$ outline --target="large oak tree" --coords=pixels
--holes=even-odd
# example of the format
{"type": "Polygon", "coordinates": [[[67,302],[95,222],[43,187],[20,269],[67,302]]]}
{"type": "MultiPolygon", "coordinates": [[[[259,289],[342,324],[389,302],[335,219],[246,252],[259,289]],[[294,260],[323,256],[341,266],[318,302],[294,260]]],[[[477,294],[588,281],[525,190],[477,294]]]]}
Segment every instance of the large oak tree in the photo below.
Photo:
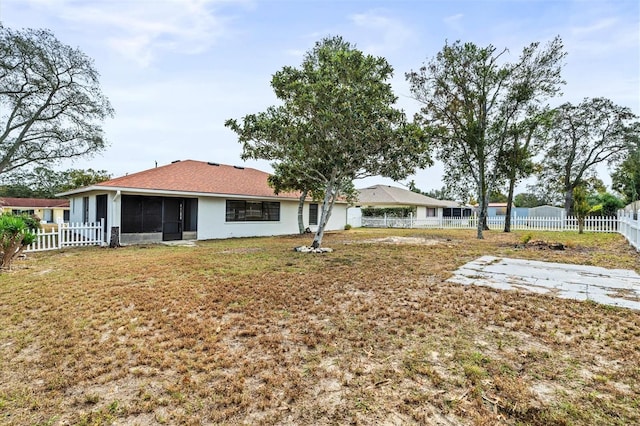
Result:
{"type": "Polygon", "coordinates": [[[610,100],[605,98],[588,98],[577,105],[566,103],[556,108],[553,122],[549,130],[547,147],[542,163],[543,167],[538,176],[538,181],[550,193],[561,193],[564,197],[565,214],[571,215],[574,198],[572,193],[581,183],[597,176],[596,166],[600,164],[616,164],[623,159],[629,147],[629,141],[633,133],[637,132],[638,126],[633,124],[637,118],[629,108],[616,105],[610,100]]]}
{"type": "Polygon", "coordinates": [[[380,175],[399,180],[414,172],[416,167],[424,167],[431,164],[426,139],[420,126],[407,122],[404,112],[394,107],[397,99],[389,83],[393,70],[385,58],[365,54],[340,37],[322,39],[305,55],[299,68],[287,66],[273,75],[271,84],[282,105],[269,107],[265,112],[244,116],[241,121],[229,120],[225,124],[236,132],[243,147],[243,158],[258,158],[271,160],[278,164],[285,164],[284,171],[301,175],[299,190],[322,190],[324,197],[318,226],[312,245],[319,248],[334,204],[355,179],[369,176],[380,175]]]}
{"type": "MultiPolygon", "coordinates": [[[[486,226],[487,206],[490,192],[504,176],[504,168],[500,166],[509,149],[509,144],[522,139],[512,137],[519,124],[528,119],[528,111],[540,107],[543,101],[556,94],[562,81],[560,77],[561,64],[564,54],[561,40],[557,38],[544,47],[535,42],[524,48],[518,60],[512,64],[505,61],[506,49],[499,51],[494,46],[480,47],[472,43],[447,43],[439,53],[418,70],[406,74],[413,95],[422,105],[420,116],[425,125],[432,130],[432,135],[438,158],[446,165],[444,180],[450,188],[456,188],[463,198],[467,197],[469,189],[475,189],[479,205],[478,238],[483,238],[483,230],[486,226]]],[[[514,152],[521,148],[514,145],[514,152]]],[[[529,157],[511,156],[516,159],[529,157]]]]}
{"type": "Polygon", "coordinates": [[[44,163],[48,165],[58,160],[91,155],[105,148],[101,122],[114,114],[108,99],[102,94],[93,61],[78,49],[61,43],[49,30],[26,29],[18,32],[0,25],[0,174],[11,171],[32,163],[44,163]]]}
{"type": "Polygon", "coordinates": [[[612,181],[612,188],[624,196],[625,201],[628,205],[640,199],[640,122],[635,122],[630,132],[627,143],[628,147],[626,155],[624,159],[616,168],[611,175],[612,181]]]}

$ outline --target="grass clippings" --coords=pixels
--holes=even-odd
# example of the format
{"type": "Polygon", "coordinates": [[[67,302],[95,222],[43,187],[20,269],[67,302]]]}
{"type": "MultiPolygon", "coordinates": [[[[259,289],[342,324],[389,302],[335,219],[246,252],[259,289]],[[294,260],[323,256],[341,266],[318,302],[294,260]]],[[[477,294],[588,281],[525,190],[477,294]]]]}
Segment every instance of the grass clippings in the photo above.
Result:
{"type": "Polygon", "coordinates": [[[290,249],[308,242],[309,236],[240,239],[200,242],[195,247],[163,246],[71,249],[28,256],[0,279],[0,424],[16,425],[53,424],[286,424],[586,425],[599,424],[617,425],[640,424],[640,312],[551,297],[444,283],[454,270],[479,256],[490,255],[640,270],[640,256],[617,234],[534,233],[535,240],[560,241],[565,251],[521,249],[522,233],[487,232],[485,240],[475,240],[473,231],[360,229],[328,234],[324,242],[336,252],[322,255],[295,253],[290,249]],[[399,238],[440,241],[430,245],[411,240],[386,245],[375,239],[399,238]]]}

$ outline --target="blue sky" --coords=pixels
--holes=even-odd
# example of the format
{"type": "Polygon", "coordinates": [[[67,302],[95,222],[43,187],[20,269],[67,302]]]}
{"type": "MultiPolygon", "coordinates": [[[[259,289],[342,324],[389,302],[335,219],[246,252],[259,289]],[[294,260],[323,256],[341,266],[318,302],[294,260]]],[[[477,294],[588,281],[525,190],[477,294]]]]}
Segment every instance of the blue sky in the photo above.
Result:
{"type": "MultiPolygon", "coordinates": [[[[403,73],[418,68],[441,49],[446,41],[460,40],[509,49],[508,60],[516,61],[523,47],[536,40],[544,44],[559,34],[568,54],[563,72],[563,96],[551,102],[579,102],[586,97],[604,96],[640,115],[640,8],[636,0],[547,0],[487,0],[463,1],[449,0],[376,1],[245,0],[137,0],[1,0],[0,21],[10,28],[49,28],[62,42],[79,48],[95,60],[103,89],[116,110],[116,117],[104,123],[109,146],[105,152],[92,159],[65,163],[62,167],[105,169],[114,176],[132,173],[180,159],[189,159],[244,165],[272,171],[267,161],[241,162],[241,148],[233,132],[223,126],[225,120],[261,111],[277,102],[269,84],[271,75],[286,65],[299,66],[303,53],[324,36],[340,35],[366,52],[386,57],[396,72],[392,83],[400,106],[410,115],[420,107],[411,97],[403,73]]],[[[410,177],[423,190],[441,187],[442,166],[437,164],[410,177]]],[[[369,178],[358,183],[359,187],[376,183],[392,183],[389,179],[369,178]]]]}

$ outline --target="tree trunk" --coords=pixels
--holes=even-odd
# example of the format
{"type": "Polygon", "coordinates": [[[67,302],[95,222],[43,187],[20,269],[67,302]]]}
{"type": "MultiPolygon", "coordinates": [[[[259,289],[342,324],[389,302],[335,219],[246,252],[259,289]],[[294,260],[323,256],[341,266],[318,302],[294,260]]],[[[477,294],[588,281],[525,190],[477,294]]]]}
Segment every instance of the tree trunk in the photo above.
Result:
{"type": "Polygon", "coordinates": [[[572,203],[573,199],[573,192],[572,188],[566,188],[565,191],[565,200],[564,204],[565,214],[567,217],[571,216],[572,203]]]}
{"type": "Polygon", "coordinates": [[[515,179],[510,178],[509,183],[509,188],[507,200],[506,215],[505,217],[504,232],[508,234],[511,230],[511,219],[512,205],[514,193],[515,185],[515,179]]]}
{"type": "Polygon", "coordinates": [[[487,199],[485,202],[484,212],[483,219],[483,230],[486,231],[490,230],[490,229],[487,222],[488,218],[488,196],[487,199]]]}
{"type": "MultiPolygon", "coordinates": [[[[477,235],[477,239],[483,239],[483,233],[484,225],[486,225],[486,220],[485,199],[481,188],[479,188],[478,193],[478,212],[477,235]]],[[[483,180],[480,181],[483,182],[483,180]]]]}
{"type": "Polygon", "coordinates": [[[317,231],[316,231],[312,245],[313,248],[318,248],[321,246],[325,228],[330,217],[335,200],[337,183],[334,172],[330,179],[325,190],[325,195],[323,200],[322,209],[317,231]]]}
{"type": "Polygon", "coordinates": [[[298,211],[298,218],[299,234],[304,234],[305,229],[304,224],[304,217],[303,215],[304,203],[306,199],[308,192],[306,189],[305,191],[303,191],[299,200],[298,211]]]}
{"type": "Polygon", "coordinates": [[[584,217],[580,215],[579,217],[578,215],[578,230],[579,234],[583,234],[584,232],[584,217]]]}

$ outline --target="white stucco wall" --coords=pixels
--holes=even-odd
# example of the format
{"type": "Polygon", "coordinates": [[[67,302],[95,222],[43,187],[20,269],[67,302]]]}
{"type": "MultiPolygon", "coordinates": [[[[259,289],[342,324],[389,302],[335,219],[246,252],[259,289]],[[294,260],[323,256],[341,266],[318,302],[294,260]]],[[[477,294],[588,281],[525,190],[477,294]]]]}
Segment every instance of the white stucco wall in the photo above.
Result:
{"type": "MultiPolygon", "coordinates": [[[[200,197],[198,203],[198,229],[197,236],[198,240],[261,236],[298,234],[297,201],[280,201],[280,220],[276,222],[264,222],[260,221],[252,222],[226,222],[226,199],[200,197]]],[[[346,223],[346,212],[347,206],[343,204],[335,204],[326,230],[343,230],[346,223]]],[[[305,226],[315,230],[317,226],[310,226],[308,222],[309,216],[309,203],[305,203],[303,213],[305,226]]],[[[320,210],[317,217],[320,219],[320,210]]]]}

